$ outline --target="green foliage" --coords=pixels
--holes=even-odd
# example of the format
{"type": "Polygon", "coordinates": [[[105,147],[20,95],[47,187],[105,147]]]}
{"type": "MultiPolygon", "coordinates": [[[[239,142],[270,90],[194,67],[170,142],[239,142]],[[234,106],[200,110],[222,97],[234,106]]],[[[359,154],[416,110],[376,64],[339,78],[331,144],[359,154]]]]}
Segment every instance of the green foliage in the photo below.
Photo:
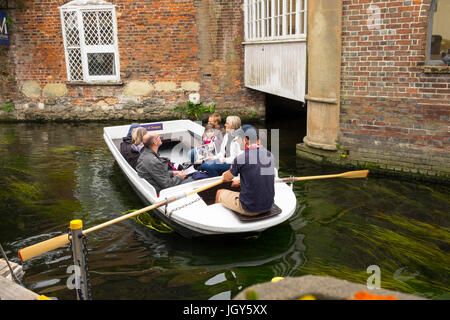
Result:
{"type": "Polygon", "coordinates": [[[12,102],[10,102],[12,101],[8,102],[4,105],[0,106],[0,111],[5,111],[9,113],[10,112],[14,110],[14,108],[12,102]]]}
{"type": "Polygon", "coordinates": [[[192,103],[194,102],[188,101],[187,101],[185,105],[180,106],[176,106],[172,111],[175,113],[178,113],[187,117],[190,119],[195,120],[201,120],[204,113],[214,113],[215,109],[215,103],[211,104],[213,105],[207,106],[203,105],[203,103],[197,104],[192,103]]]}
{"type": "Polygon", "coordinates": [[[11,17],[7,17],[5,21],[8,28],[12,27],[13,23],[11,17]]]}
{"type": "Polygon", "coordinates": [[[348,154],[348,150],[347,150],[342,146],[338,143],[336,143],[336,146],[339,151],[337,152],[340,152],[340,159],[345,159],[349,153],[348,154]]]}

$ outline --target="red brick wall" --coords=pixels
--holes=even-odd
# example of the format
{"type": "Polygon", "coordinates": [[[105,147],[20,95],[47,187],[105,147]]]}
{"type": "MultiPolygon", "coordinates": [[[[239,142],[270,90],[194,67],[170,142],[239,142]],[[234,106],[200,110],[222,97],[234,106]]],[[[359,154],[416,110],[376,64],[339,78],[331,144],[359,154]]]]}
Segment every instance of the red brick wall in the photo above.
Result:
{"type": "MultiPolygon", "coordinates": [[[[243,14],[241,7],[243,0],[227,1],[203,0],[199,1],[189,0],[124,0],[118,1],[110,0],[116,7],[121,76],[124,86],[78,86],[68,85],[68,98],[73,106],[87,106],[102,101],[112,105],[118,104],[125,85],[132,80],[148,81],[153,84],[163,81],[176,82],[177,90],[170,92],[153,92],[150,96],[141,98],[157,98],[168,109],[187,101],[189,92],[181,90],[181,82],[192,81],[200,83],[201,102],[216,102],[216,110],[231,113],[246,114],[247,110],[256,111],[258,115],[264,116],[264,95],[243,87],[243,49],[240,43],[243,39],[243,14]]],[[[36,81],[42,88],[49,83],[65,83],[67,79],[59,7],[69,1],[59,0],[26,1],[24,10],[10,10],[14,20],[15,29],[11,36],[12,63],[15,67],[15,74],[18,84],[16,91],[20,92],[20,85],[25,81],[36,81]]],[[[45,96],[33,100],[32,106],[39,102],[44,104],[46,110],[59,101],[50,101],[50,107],[45,96]]],[[[31,100],[22,95],[17,100],[23,105],[31,100]]],[[[28,117],[33,118],[32,111],[27,107],[28,117]]],[[[138,102],[136,108],[140,107],[138,102]]]]}
{"type": "Polygon", "coordinates": [[[450,150],[450,74],[425,73],[422,67],[426,61],[426,56],[431,0],[344,0],[343,5],[343,44],[341,87],[341,126],[339,142],[351,151],[367,153],[371,150],[375,153],[387,155],[391,153],[401,160],[401,154],[406,158],[412,154],[430,158],[448,157],[450,150]],[[367,22],[370,17],[367,10],[371,4],[380,7],[381,21],[379,28],[369,29],[367,22]]]}
{"type": "Polygon", "coordinates": [[[197,54],[197,32],[195,24],[195,10],[191,0],[170,0],[144,1],[125,0],[115,1],[117,5],[116,10],[118,17],[118,36],[120,55],[121,71],[130,73],[132,79],[158,79],[158,81],[199,81],[197,54]]]}

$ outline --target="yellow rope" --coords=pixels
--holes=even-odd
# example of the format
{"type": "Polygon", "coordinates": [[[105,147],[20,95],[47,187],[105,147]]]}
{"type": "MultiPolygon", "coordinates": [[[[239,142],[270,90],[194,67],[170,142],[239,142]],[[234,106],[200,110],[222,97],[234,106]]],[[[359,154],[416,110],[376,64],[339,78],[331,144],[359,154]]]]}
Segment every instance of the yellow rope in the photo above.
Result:
{"type": "MultiPolygon", "coordinates": [[[[157,221],[150,213],[146,212],[145,212],[133,218],[135,219],[134,220],[144,226],[152,229],[158,232],[163,233],[170,233],[174,230],[162,221],[157,221]]],[[[135,211],[137,210],[131,209],[133,210],[129,210],[122,213],[124,215],[135,211]]]]}

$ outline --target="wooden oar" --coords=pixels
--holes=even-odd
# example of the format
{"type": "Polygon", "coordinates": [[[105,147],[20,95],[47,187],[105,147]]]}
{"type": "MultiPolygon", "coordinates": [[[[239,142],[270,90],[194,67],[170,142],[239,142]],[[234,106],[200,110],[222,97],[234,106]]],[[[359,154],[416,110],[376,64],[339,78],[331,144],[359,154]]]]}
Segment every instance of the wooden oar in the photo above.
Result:
{"type": "MultiPolygon", "coordinates": [[[[91,232],[108,226],[162,206],[193,194],[198,193],[218,185],[225,181],[221,179],[211,184],[198,189],[195,189],[187,193],[183,193],[179,195],[163,200],[152,205],[130,213],[83,231],[83,234],[87,234],[91,232]]],[[[69,234],[63,234],[63,235],[56,237],[50,239],[25,248],[19,251],[19,256],[22,261],[26,261],[32,258],[70,243],[69,234]]],[[[339,174],[313,176],[303,177],[283,178],[276,181],[278,182],[285,182],[335,178],[366,178],[370,170],[362,170],[360,171],[352,171],[339,174]]]]}
{"type": "Polygon", "coordinates": [[[279,182],[292,182],[310,180],[324,179],[335,178],[366,178],[369,173],[369,170],[360,170],[358,171],[351,171],[343,173],[338,174],[326,175],[311,176],[301,177],[294,177],[282,178],[276,181],[279,182]]]}
{"type": "MultiPolygon", "coordinates": [[[[89,233],[127,219],[168,204],[196,193],[198,193],[218,185],[224,182],[223,179],[217,181],[208,185],[191,191],[187,193],[183,193],[169,198],[167,200],[163,200],[154,204],[141,209],[90,228],[83,231],[83,235],[89,233]]],[[[67,233],[47,240],[28,247],[24,248],[19,251],[19,257],[22,261],[26,261],[32,258],[65,245],[70,242],[69,234],[67,233]]]]}

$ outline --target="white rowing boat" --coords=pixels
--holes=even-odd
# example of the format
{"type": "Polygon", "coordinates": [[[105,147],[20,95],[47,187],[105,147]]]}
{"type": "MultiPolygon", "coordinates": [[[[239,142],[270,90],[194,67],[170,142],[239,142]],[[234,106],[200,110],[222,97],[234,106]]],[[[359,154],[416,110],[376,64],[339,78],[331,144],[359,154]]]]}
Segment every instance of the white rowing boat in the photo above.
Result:
{"type": "MultiPolygon", "coordinates": [[[[156,209],[157,216],[182,235],[188,237],[207,235],[237,234],[259,232],[280,224],[287,220],[294,214],[296,206],[296,197],[291,187],[284,182],[278,181],[275,185],[275,204],[282,212],[265,218],[247,221],[243,220],[241,216],[226,208],[222,204],[211,202],[211,192],[227,186],[223,185],[211,189],[209,193],[204,192],[196,193],[156,209]]],[[[104,127],[104,139],[118,164],[131,185],[146,204],[153,204],[157,202],[184,192],[188,192],[219,181],[222,177],[218,177],[203,179],[161,190],[159,197],[153,186],[144,179],[139,177],[137,173],[120,154],[120,143],[129,130],[129,125],[104,127]]],[[[163,144],[159,150],[161,155],[170,158],[172,162],[179,163],[189,162],[187,151],[194,147],[201,145],[201,137],[205,128],[198,124],[189,120],[175,120],[163,122],[140,124],[150,130],[157,132],[161,137],[163,144]]],[[[276,176],[275,181],[279,180],[275,169],[276,176]]]]}

